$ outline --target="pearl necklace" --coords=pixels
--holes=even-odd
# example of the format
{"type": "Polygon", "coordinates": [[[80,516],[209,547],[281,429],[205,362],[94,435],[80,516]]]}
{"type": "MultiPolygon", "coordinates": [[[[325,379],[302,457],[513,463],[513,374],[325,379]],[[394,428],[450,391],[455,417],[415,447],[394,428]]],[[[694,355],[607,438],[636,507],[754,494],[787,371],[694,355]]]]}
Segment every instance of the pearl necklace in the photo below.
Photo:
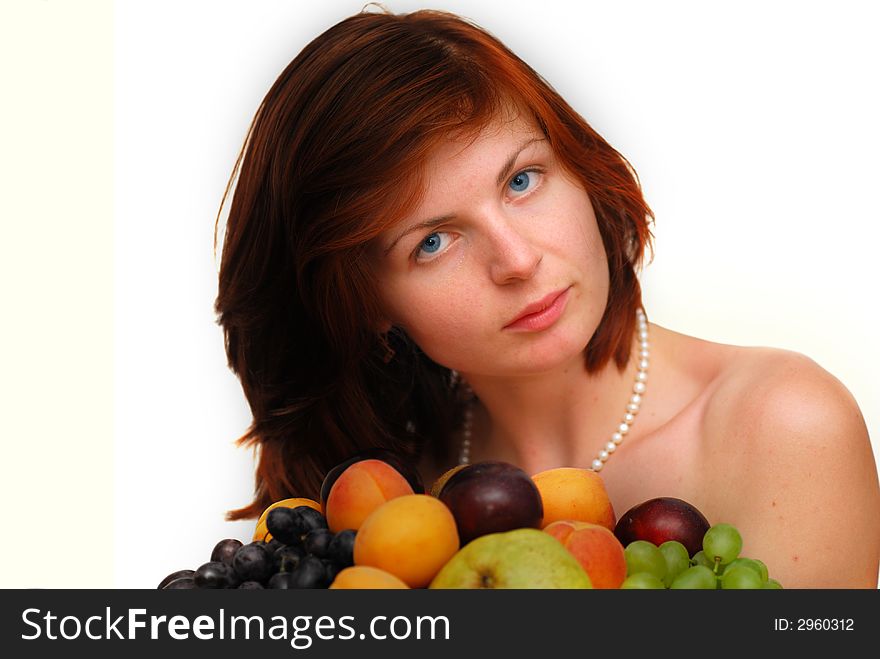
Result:
{"type": "MultiPolygon", "coordinates": [[[[591,466],[592,471],[599,472],[610,457],[622,442],[629,431],[639,411],[643,396],[646,390],[647,370],[649,365],[650,349],[648,339],[648,326],[643,309],[637,309],[637,331],[639,339],[639,357],[638,368],[631,395],[621,422],[603,449],[599,451],[591,466]]],[[[469,385],[465,384],[465,394],[467,398],[462,429],[462,440],[459,458],[459,465],[465,465],[470,464],[470,453],[473,417],[473,402],[475,397],[469,385]]],[[[453,370],[451,376],[451,382],[454,387],[459,383],[459,374],[453,370]]]]}

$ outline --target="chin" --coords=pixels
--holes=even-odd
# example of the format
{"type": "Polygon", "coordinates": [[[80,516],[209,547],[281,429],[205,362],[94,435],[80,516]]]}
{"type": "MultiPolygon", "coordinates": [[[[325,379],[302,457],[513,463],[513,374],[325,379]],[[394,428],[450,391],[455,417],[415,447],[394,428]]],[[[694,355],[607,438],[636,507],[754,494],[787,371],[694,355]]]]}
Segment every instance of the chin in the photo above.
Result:
{"type": "Polygon", "coordinates": [[[584,365],[584,352],[589,341],[589,336],[585,339],[581,337],[566,339],[540,342],[528,348],[518,359],[519,372],[533,374],[548,372],[576,363],[580,365],[584,365]]]}

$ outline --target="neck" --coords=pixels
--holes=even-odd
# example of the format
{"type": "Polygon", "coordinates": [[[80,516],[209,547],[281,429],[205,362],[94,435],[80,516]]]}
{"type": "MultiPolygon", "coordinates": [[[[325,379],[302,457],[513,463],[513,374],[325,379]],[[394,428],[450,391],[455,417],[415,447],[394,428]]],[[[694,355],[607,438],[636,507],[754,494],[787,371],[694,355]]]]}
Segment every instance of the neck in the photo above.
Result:
{"type": "Polygon", "coordinates": [[[471,462],[490,459],[502,460],[516,464],[530,474],[560,466],[578,466],[589,468],[598,453],[608,443],[611,433],[616,430],[631,395],[639,357],[638,341],[634,339],[628,364],[621,372],[612,360],[596,373],[586,373],[582,355],[550,372],[514,378],[485,377],[463,374],[481,403],[475,410],[471,447],[471,462]]]}

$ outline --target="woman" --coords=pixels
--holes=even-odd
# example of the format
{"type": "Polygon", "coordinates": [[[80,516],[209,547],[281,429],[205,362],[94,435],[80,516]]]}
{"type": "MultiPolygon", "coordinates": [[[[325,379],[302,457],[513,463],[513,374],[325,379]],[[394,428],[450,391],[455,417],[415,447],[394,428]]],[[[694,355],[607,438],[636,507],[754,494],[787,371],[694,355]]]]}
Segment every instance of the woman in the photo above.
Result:
{"type": "Polygon", "coordinates": [[[788,587],[875,587],[880,553],[880,488],[867,431],[857,405],[843,385],[807,358],[791,352],[723,345],[695,339],[646,322],[637,274],[650,241],[650,212],[630,165],[530,68],[483,30],[447,13],[418,12],[407,15],[360,13],[332,27],[306,47],[283,72],[259,107],[237,166],[239,177],[227,224],[216,307],[226,338],[230,366],[240,378],[255,421],[240,442],[260,447],[255,501],[229,517],[254,517],[274,500],[294,495],[316,497],[325,472],[357,450],[379,446],[402,452],[417,462],[427,483],[460,461],[505,460],[533,473],[562,465],[600,470],[617,514],[654,496],[675,496],[696,504],[711,521],[737,525],[746,541],[742,553],[765,560],[773,576],[788,587]]]}

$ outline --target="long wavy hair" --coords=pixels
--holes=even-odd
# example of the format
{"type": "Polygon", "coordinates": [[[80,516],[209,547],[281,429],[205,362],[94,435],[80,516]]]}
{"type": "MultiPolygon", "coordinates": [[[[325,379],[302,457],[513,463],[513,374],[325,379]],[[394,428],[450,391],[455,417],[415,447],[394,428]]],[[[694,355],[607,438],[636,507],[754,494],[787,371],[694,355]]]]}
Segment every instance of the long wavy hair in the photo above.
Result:
{"type": "Polygon", "coordinates": [[[229,367],[239,377],[254,420],[237,444],[259,450],[253,503],[228,513],[228,520],[255,517],[272,502],[292,495],[317,499],[324,473],[359,449],[387,447],[417,462],[427,450],[437,462],[450,459],[450,438],[460,421],[463,405],[449,385],[449,369],[428,359],[401,329],[380,333],[382,315],[367,248],[405,215],[421,195],[423,165],[434,148],[452,134],[479,130],[512,103],[530,114],[564,167],[582,184],[591,199],[608,259],[610,287],[607,309],[583,356],[586,371],[595,372],[613,359],[621,370],[627,363],[641,293],[637,273],[651,238],[649,223],[653,218],[631,165],[577,114],[541,76],[485,30],[455,15],[434,10],[402,14],[364,12],[339,22],[308,44],[281,74],[258,107],[222,200],[221,212],[238,173],[225,230],[215,308],[223,330],[229,367]]]}

